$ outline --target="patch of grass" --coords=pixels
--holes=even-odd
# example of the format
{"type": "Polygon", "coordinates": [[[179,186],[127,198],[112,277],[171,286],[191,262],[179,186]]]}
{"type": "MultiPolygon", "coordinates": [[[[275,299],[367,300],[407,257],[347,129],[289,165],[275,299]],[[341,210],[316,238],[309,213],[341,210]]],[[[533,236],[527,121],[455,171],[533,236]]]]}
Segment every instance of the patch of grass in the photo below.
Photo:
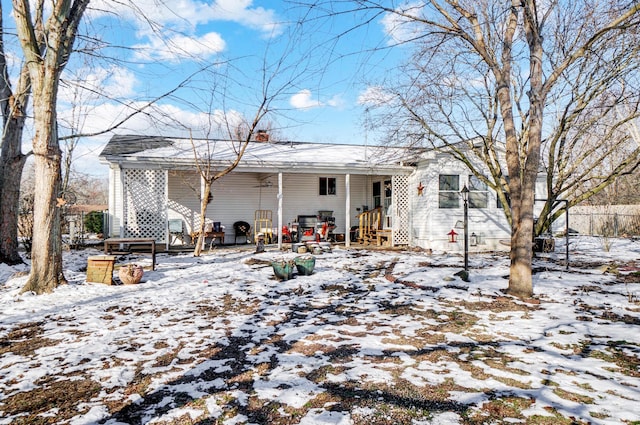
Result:
{"type": "Polygon", "coordinates": [[[584,395],[568,391],[558,387],[553,389],[553,393],[562,398],[568,400],[579,403],[586,404],[594,404],[594,398],[584,395]]]}
{"type": "Polygon", "coordinates": [[[525,409],[529,408],[533,404],[534,400],[527,398],[512,396],[506,396],[493,399],[483,404],[482,408],[474,411],[468,415],[468,419],[470,423],[477,424],[486,424],[501,423],[495,421],[504,421],[505,419],[521,421],[525,418],[520,412],[525,409]]]}
{"type": "Polygon", "coordinates": [[[11,422],[18,425],[23,424],[36,425],[57,423],[88,411],[89,407],[78,407],[100,394],[101,384],[89,379],[66,379],[62,380],[53,380],[32,390],[18,393],[5,397],[0,406],[0,411],[4,412],[4,418],[19,415],[11,422]],[[42,415],[48,412],[55,412],[55,415],[42,415]]]}
{"type": "Polygon", "coordinates": [[[627,354],[617,345],[607,346],[606,352],[599,350],[594,350],[590,353],[590,357],[596,358],[615,364],[620,369],[612,369],[612,371],[616,371],[625,375],[633,377],[640,377],[640,358],[638,357],[627,354]]]}
{"type": "Polygon", "coordinates": [[[494,313],[509,312],[517,312],[515,311],[526,312],[535,311],[539,309],[540,305],[532,305],[523,303],[507,297],[498,297],[491,301],[478,301],[474,302],[470,301],[457,301],[455,305],[461,305],[471,311],[490,311],[494,313]]]}
{"type": "Polygon", "coordinates": [[[462,334],[467,330],[468,330],[478,322],[479,318],[475,316],[458,310],[446,312],[449,317],[448,321],[436,327],[439,332],[443,332],[445,333],[449,332],[453,333],[462,334]]]}
{"type": "Polygon", "coordinates": [[[0,355],[8,353],[12,353],[19,356],[23,356],[27,357],[33,355],[35,351],[43,347],[53,346],[57,345],[57,341],[42,337],[44,330],[44,322],[28,322],[30,323],[21,324],[12,329],[6,336],[0,339],[0,355]]]}
{"type": "Polygon", "coordinates": [[[172,362],[178,358],[178,354],[182,349],[184,345],[182,342],[177,347],[170,351],[157,357],[155,363],[151,366],[157,368],[170,366],[172,362]]]}

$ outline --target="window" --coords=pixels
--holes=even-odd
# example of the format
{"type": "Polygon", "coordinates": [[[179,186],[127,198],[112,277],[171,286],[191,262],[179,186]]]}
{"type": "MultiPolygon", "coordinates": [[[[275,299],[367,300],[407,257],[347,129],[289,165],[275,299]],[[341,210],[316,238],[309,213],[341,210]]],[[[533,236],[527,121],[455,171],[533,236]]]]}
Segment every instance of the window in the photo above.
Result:
{"type": "MultiPolygon", "coordinates": [[[[503,209],[503,205],[499,198],[497,194],[496,195],[496,201],[497,199],[496,205],[498,209],[503,209]]],[[[507,205],[510,206],[510,201],[509,192],[508,194],[505,190],[505,196],[507,201],[507,205]]],[[[510,177],[506,176],[505,177],[507,183],[508,185],[509,179],[509,178],[510,177]]],[[[502,189],[497,189],[500,190],[502,189]]]]}
{"type": "Polygon", "coordinates": [[[377,181],[379,182],[373,182],[372,191],[373,198],[374,208],[381,206],[381,182],[377,181]]]}
{"type": "Polygon", "coordinates": [[[487,208],[488,204],[488,191],[486,183],[482,182],[479,178],[474,175],[469,175],[469,208],[487,208]]]}
{"type": "Polygon", "coordinates": [[[384,207],[385,211],[388,209],[391,203],[392,197],[392,184],[391,180],[385,180],[384,183],[384,207]]]}
{"type": "Polygon", "coordinates": [[[459,175],[439,175],[439,208],[458,208],[460,205],[459,201],[460,199],[459,190],[460,192],[459,175]]]}
{"type": "Polygon", "coordinates": [[[336,178],[324,177],[319,177],[319,195],[336,195],[336,178]]]}

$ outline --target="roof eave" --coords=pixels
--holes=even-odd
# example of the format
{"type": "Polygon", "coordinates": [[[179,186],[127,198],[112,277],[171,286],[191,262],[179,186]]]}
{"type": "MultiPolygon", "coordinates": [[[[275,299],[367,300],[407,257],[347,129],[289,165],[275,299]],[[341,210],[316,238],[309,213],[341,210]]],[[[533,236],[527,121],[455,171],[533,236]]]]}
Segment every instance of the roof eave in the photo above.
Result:
{"type": "MultiPolygon", "coordinates": [[[[266,170],[299,173],[307,173],[330,172],[344,174],[411,174],[416,167],[400,164],[343,163],[296,162],[282,162],[272,161],[268,162],[252,161],[250,162],[241,162],[234,170],[238,172],[265,172],[266,170]]],[[[108,164],[118,164],[123,168],[137,168],[144,167],[158,169],[182,170],[195,169],[195,162],[191,159],[158,158],[123,156],[100,156],[101,162],[108,164]]],[[[230,165],[230,161],[212,161],[211,166],[219,169],[230,165]]]]}

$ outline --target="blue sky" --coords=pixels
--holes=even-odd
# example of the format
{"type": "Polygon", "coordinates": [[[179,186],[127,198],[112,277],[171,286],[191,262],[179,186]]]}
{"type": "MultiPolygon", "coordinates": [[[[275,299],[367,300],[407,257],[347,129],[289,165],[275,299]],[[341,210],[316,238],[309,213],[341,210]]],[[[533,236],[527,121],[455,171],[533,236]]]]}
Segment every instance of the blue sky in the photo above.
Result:
{"type": "MultiPolygon", "coordinates": [[[[273,78],[272,87],[282,91],[273,99],[275,113],[267,118],[279,137],[289,140],[352,144],[377,143],[376,136],[363,130],[367,94],[375,93],[374,83],[396,65],[399,51],[356,54],[386,43],[385,23],[379,20],[337,41],[333,37],[338,33],[354,26],[358,18],[351,14],[329,20],[310,20],[301,26],[292,25],[304,10],[292,8],[287,1],[222,0],[212,1],[181,0],[168,2],[145,0],[132,2],[139,11],[110,0],[92,0],[82,31],[94,37],[92,56],[76,54],[66,68],[64,77],[67,81],[82,80],[83,86],[110,94],[110,99],[64,84],[60,88],[58,111],[60,122],[75,122],[82,132],[98,132],[119,121],[131,110],[170,90],[202,66],[224,62],[194,76],[188,85],[125,124],[115,133],[160,134],[188,137],[190,129],[196,134],[211,117],[251,117],[255,112],[261,91],[263,77],[273,78]],[[165,115],[175,121],[160,124],[153,119],[165,115]],[[271,74],[282,58],[281,71],[271,74]],[[270,68],[266,74],[260,72],[264,63],[270,68]],[[212,87],[218,94],[211,98],[212,87]],[[109,59],[94,59],[102,55],[109,59]]],[[[111,134],[82,139],[75,153],[74,169],[92,174],[106,174],[108,168],[97,163],[97,156],[111,134]]],[[[76,45],[85,47],[85,40],[79,39],[76,45]]]]}

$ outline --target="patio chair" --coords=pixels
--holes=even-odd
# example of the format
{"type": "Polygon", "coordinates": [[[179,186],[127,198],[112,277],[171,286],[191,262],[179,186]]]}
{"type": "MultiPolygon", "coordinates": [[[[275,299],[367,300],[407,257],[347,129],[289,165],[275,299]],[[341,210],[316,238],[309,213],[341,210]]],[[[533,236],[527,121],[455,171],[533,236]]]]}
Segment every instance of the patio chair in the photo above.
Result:
{"type": "Polygon", "coordinates": [[[173,245],[178,239],[184,245],[184,230],[183,223],[182,219],[169,219],[168,224],[169,232],[171,240],[170,241],[170,245],[173,245]]]}
{"type": "Polygon", "coordinates": [[[266,243],[270,243],[273,239],[272,210],[256,210],[254,216],[254,236],[256,243],[258,240],[258,235],[262,233],[264,235],[266,243]]]}
{"type": "Polygon", "coordinates": [[[250,242],[249,238],[251,233],[251,228],[250,224],[244,221],[238,221],[233,224],[234,232],[234,244],[237,244],[237,238],[244,236],[245,238],[245,244],[250,242]]]}

